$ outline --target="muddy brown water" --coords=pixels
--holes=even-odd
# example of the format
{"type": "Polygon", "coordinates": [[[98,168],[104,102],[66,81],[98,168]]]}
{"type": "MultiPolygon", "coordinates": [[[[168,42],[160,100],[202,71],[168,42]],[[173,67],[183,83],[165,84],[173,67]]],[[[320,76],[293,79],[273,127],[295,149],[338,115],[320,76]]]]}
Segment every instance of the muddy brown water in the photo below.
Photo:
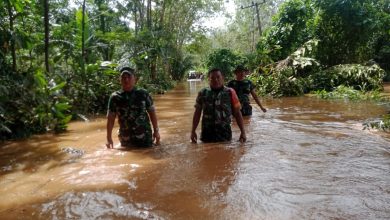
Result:
{"type": "Polygon", "coordinates": [[[194,103],[197,92],[205,84],[192,82],[178,85],[172,92],[154,97],[159,120],[162,145],[149,149],[121,149],[115,139],[116,149],[110,150],[105,148],[105,121],[104,117],[85,122],[71,122],[68,132],[60,135],[38,135],[23,141],[6,142],[0,145],[0,219],[390,219],[390,135],[381,132],[363,130],[362,123],[368,118],[376,118],[388,111],[388,103],[329,101],[306,97],[299,97],[262,100],[268,111],[265,115],[255,106],[253,117],[244,118],[249,142],[242,144],[238,143],[239,129],[233,124],[233,141],[228,143],[206,144],[191,144],[189,140],[194,103]]]}

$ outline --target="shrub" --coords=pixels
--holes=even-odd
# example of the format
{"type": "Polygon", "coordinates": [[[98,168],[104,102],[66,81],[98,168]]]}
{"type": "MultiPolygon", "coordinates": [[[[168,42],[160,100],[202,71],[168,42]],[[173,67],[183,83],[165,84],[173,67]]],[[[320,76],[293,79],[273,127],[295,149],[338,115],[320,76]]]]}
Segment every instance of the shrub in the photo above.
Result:
{"type": "Polygon", "coordinates": [[[273,97],[294,96],[303,95],[306,87],[307,81],[302,78],[295,78],[293,75],[293,70],[290,68],[285,68],[273,74],[269,75],[262,75],[256,76],[252,75],[250,78],[257,86],[257,92],[261,95],[269,95],[273,97]]]}
{"type": "Polygon", "coordinates": [[[29,135],[46,131],[51,130],[58,132],[65,130],[68,122],[72,119],[69,112],[70,106],[66,97],[62,94],[62,90],[66,82],[59,82],[55,83],[55,79],[47,80],[41,69],[36,70],[22,73],[10,71],[4,71],[0,78],[0,136],[0,140],[15,138],[28,137],[29,135]]]}
{"type": "Polygon", "coordinates": [[[370,66],[365,66],[358,64],[345,64],[343,65],[338,65],[334,66],[322,71],[317,72],[311,75],[310,78],[312,90],[320,90],[331,91],[338,86],[343,85],[359,90],[365,91],[372,90],[382,90],[383,79],[385,72],[379,66],[375,64],[370,66]]]}

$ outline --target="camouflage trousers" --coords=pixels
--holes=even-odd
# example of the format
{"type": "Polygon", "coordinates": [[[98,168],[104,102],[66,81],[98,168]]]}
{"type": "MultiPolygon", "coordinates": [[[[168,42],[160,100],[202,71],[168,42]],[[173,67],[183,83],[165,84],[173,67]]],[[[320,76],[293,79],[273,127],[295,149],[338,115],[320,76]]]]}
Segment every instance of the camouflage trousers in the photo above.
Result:
{"type": "Polygon", "coordinates": [[[247,103],[243,103],[241,110],[242,115],[244,116],[248,116],[252,115],[252,107],[251,105],[247,103]]]}
{"type": "Polygon", "coordinates": [[[231,141],[232,137],[232,133],[230,125],[229,127],[202,127],[201,135],[200,140],[203,142],[218,142],[231,141]]]}
{"type": "Polygon", "coordinates": [[[152,147],[153,145],[153,143],[152,134],[148,132],[143,134],[143,135],[134,136],[126,134],[126,132],[119,132],[118,137],[122,147],[152,147]]]}

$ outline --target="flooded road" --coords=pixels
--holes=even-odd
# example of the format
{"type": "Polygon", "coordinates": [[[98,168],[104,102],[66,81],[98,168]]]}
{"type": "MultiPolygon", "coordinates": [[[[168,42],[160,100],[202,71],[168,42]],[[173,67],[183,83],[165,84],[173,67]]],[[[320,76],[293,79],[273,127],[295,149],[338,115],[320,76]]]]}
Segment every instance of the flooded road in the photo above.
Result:
{"type": "Polygon", "coordinates": [[[229,143],[207,144],[191,144],[189,140],[195,99],[198,89],[205,85],[191,83],[179,85],[167,94],[154,97],[163,145],[149,149],[121,149],[118,145],[118,138],[113,139],[117,149],[105,149],[105,118],[99,118],[86,122],[70,123],[69,132],[56,136],[50,134],[35,136],[24,141],[8,142],[0,145],[0,219],[390,219],[390,134],[364,130],[362,124],[367,118],[376,118],[386,113],[386,105],[366,102],[329,101],[306,97],[299,97],[262,100],[268,111],[265,115],[256,106],[252,117],[244,119],[248,142],[242,144],[238,143],[239,128],[233,123],[233,141],[229,143]]]}

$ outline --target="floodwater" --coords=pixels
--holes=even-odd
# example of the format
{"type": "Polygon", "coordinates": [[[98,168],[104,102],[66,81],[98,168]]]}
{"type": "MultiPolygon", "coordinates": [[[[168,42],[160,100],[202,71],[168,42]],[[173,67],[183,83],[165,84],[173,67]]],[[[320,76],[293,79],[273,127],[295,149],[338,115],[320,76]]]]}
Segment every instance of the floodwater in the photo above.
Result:
{"type": "MultiPolygon", "coordinates": [[[[362,123],[368,118],[376,118],[389,111],[385,103],[330,101],[307,97],[299,97],[262,100],[268,111],[265,115],[255,106],[253,116],[245,119],[248,141],[243,144],[238,143],[239,131],[237,125],[233,124],[233,141],[228,143],[204,144],[191,144],[189,140],[195,98],[198,90],[203,84],[193,82],[178,85],[173,91],[154,97],[159,120],[162,145],[149,149],[122,149],[117,145],[115,149],[105,149],[105,121],[103,117],[86,122],[71,122],[68,132],[60,135],[38,135],[23,141],[5,142],[0,147],[0,219],[390,219],[390,135],[382,132],[363,130],[362,123]]],[[[118,140],[114,138],[114,144],[118,144],[118,140]]]]}

